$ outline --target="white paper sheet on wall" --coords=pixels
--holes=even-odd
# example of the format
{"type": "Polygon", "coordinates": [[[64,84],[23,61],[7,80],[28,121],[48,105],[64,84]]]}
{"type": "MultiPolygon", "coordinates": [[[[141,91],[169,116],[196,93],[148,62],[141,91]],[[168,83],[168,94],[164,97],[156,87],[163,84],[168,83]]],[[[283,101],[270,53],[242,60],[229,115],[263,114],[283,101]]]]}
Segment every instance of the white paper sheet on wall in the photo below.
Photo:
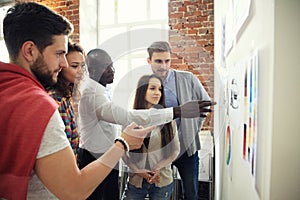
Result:
{"type": "Polygon", "coordinates": [[[211,131],[207,130],[203,130],[205,131],[200,131],[199,136],[200,136],[201,148],[198,153],[200,159],[199,164],[199,180],[206,180],[206,181],[210,179],[212,175],[212,171],[211,170],[212,164],[210,160],[214,155],[213,154],[214,143],[213,142],[213,138],[211,135],[211,131]]]}
{"type": "Polygon", "coordinates": [[[233,26],[235,31],[236,37],[241,34],[242,30],[242,28],[245,24],[246,21],[250,14],[251,2],[251,0],[233,0],[233,26]]]}

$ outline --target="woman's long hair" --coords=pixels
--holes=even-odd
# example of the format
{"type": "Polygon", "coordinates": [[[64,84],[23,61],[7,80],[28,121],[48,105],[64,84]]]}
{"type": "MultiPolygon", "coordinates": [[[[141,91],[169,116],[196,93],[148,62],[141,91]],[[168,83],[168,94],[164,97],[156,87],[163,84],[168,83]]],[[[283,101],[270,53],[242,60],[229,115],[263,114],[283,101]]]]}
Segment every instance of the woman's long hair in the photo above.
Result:
{"type": "MultiPolygon", "coordinates": [[[[72,97],[72,93],[77,93],[80,91],[73,91],[74,87],[74,83],[71,83],[67,82],[62,73],[59,73],[57,79],[57,83],[52,87],[48,89],[54,89],[57,95],[68,99],[72,97]]],[[[68,53],[73,52],[79,52],[85,55],[85,53],[82,47],[77,43],[72,43],[70,40],[68,43],[68,53]]]]}
{"type": "MultiPolygon", "coordinates": [[[[159,80],[161,84],[161,97],[158,103],[159,104],[152,106],[155,108],[164,108],[166,107],[165,102],[165,97],[163,83],[162,79],[158,76],[154,74],[150,74],[152,75],[145,75],[140,78],[137,85],[133,107],[135,109],[146,109],[146,107],[147,103],[145,99],[147,90],[148,89],[149,81],[151,78],[155,78],[159,80]]],[[[173,145],[167,145],[173,140],[174,136],[173,130],[171,122],[170,122],[163,125],[162,126],[160,133],[161,134],[161,138],[162,148],[164,148],[163,154],[164,158],[166,158],[171,154],[173,145]]],[[[142,146],[141,148],[133,152],[142,152],[142,146]]],[[[147,139],[148,138],[144,138],[144,144],[147,139]]]]}

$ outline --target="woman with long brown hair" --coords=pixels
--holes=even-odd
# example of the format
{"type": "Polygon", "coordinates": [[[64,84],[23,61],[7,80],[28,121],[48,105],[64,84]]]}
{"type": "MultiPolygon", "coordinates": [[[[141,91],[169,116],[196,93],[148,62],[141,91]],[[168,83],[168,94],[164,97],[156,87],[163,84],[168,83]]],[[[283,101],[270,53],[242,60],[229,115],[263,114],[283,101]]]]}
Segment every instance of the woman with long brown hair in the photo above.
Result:
{"type": "MultiPolygon", "coordinates": [[[[49,94],[55,99],[59,106],[58,109],[61,116],[63,120],[65,127],[65,132],[68,139],[75,155],[77,156],[79,145],[79,135],[76,117],[77,106],[74,101],[74,98],[78,98],[79,94],[79,88],[74,86],[76,81],[80,81],[78,77],[84,70],[87,70],[85,64],[85,53],[82,47],[78,43],[74,43],[70,41],[68,43],[68,52],[66,56],[69,67],[62,69],[60,73],[58,74],[57,83],[53,86],[47,89],[49,94]]],[[[77,82],[76,86],[79,84],[77,82]]]]}
{"type": "MultiPolygon", "coordinates": [[[[175,121],[173,121],[156,128],[145,138],[142,146],[140,149],[132,151],[127,156],[123,157],[124,162],[129,166],[130,170],[129,177],[122,199],[144,199],[148,194],[150,199],[164,199],[169,200],[171,196],[173,188],[173,180],[171,164],[173,160],[175,160],[179,152],[179,142],[177,133],[177,129],[175,121]]],[[[145,75],[139,79],[135,95],[134,104],[133,109],[149,109],[153,107],[160,108],[165,108],[164,91],[161,78],[154,74],[150,75],[145,75]]]]}

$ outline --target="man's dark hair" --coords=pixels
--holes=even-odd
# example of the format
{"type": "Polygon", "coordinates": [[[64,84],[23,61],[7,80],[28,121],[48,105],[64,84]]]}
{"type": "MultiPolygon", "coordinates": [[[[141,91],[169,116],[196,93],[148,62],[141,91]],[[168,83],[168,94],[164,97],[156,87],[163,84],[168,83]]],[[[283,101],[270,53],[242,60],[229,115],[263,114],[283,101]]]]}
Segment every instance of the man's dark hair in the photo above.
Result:
{"type": "Polygon", "coordinates": [[[41,53],[48,46],[53,43],[53,36],[58,35],[70,35],[73,31],[73,26],[67,19],[62,16],[57,14],[46,7],[42,5],[31,2],[27,3],[18,3],[12,7],[8,9],[7,13],[3,21],[3,30],[4,38],[8,51],[11,60],[14,61],[17,57],[20,49],[23,43],[27,41],[33,41],[41,53]]]}
{"type": "Polygon", "coordinates": [[[150,59],[152,59],[152,56],[154,52],[170,52],[171,54],[171,48],[168,42],[164,41],[158,41],[153,43],[147,48],[148,54],[150,59]]]}

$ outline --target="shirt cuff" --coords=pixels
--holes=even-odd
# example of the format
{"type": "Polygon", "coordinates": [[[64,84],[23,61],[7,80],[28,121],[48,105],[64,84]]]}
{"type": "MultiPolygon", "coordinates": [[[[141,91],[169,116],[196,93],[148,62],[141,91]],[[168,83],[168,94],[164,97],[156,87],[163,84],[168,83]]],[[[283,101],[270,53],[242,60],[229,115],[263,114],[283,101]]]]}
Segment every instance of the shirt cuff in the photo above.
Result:
{"type": "Polygon", "coordinates": [[[166,118],[166,122],[169,122],[173,120],[173,107],[169,107],[171,108],[166,108],[165,110],[166,112],[165,111],[166,118]]]}

